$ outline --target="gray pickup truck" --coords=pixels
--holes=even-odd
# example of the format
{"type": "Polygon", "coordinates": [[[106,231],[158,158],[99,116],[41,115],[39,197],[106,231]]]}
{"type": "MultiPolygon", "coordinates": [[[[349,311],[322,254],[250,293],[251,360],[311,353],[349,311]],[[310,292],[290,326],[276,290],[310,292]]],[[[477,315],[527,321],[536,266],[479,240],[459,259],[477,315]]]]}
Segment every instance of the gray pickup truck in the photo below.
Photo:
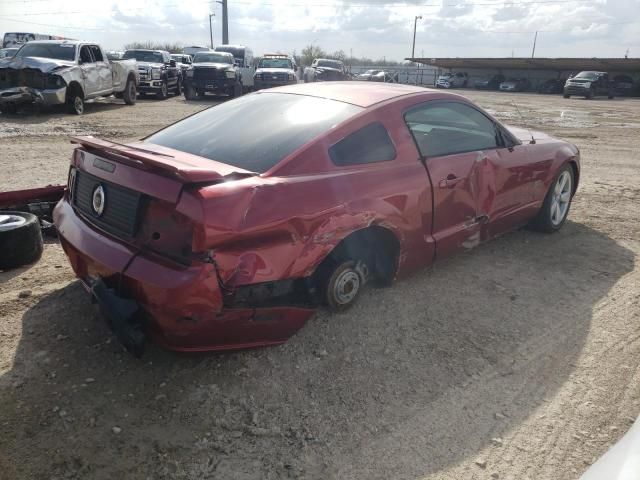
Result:
{"type": "Polygon", "coordinates": [[[136,60],[110,61],[102,47],[91,42],[50,40],[48,41],[32,41],[23,45],[14,57],[0,60],[0,111],[4,113],[13,113],[22,105],[29,103],[48,106],[57,105],[65,105],[68,112],[79,115],[84,112],[84,104],[86,100],[104,96],[115,95],[129,105],[135,104],[139,77],[136,60]]]}

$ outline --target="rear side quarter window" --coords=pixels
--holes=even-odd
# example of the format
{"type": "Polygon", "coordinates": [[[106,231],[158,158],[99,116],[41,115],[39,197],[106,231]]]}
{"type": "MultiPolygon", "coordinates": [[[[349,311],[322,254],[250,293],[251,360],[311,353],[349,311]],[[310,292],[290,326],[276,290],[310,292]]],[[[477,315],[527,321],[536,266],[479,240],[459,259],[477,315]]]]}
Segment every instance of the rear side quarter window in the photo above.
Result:
{"type": "Polygon", "coordinates": [[[352,133],[329,148],[329,155],[333,163],[338,166],[345,166],[381,162],[393,160],[396,156],[396,151],[387,131],[381,123],[375,122],[364,127],[352,133]]]}

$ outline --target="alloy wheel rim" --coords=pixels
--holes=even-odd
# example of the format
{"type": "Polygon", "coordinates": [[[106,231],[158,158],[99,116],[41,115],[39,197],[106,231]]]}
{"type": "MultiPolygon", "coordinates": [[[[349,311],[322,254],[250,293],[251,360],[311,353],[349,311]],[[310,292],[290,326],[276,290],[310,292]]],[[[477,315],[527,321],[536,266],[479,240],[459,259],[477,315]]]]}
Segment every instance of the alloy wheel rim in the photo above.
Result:
{"type": "Polygon", "coordinates": [[[552,195],[551,207],[550,211],[552,224],[556,226],[562,223],[568,211],[571,198],[572,181],[570,173],[568,171],[564,171],[559,177],[555,185],[552,195]]]}
{"type": "Polygon", "coordinates": [[[359,291],[361,282],[358,273],[353,270],[346,270],[340,274],[336,280],[334,286],[334,296],[337,302],[342,305],[345,305],[351,302],[355,298],[359,291]]]}
{"type": "Polygon", "coordinates": [[[82,99],[78,96],[76,96],[74,100],[74,107],[77,113],[83,113],[83,103],[82,99]]]}

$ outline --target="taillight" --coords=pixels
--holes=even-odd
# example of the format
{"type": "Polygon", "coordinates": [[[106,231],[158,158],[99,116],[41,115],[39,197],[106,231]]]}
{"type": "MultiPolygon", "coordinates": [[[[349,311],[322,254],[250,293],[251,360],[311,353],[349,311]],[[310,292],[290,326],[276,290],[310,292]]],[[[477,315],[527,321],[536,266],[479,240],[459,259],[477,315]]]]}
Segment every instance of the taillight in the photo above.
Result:
{"type": "Polygon", "coordinates": [[[141,222],[135,237],[135,242],[137,246],[151,251],[185,265],[190,264],[192,259],[192,248],[194,225],[192,220],[186,216],[176,211],[173,204],[155,199],[150,199],[144,211],[144,217],[141,222]]]}

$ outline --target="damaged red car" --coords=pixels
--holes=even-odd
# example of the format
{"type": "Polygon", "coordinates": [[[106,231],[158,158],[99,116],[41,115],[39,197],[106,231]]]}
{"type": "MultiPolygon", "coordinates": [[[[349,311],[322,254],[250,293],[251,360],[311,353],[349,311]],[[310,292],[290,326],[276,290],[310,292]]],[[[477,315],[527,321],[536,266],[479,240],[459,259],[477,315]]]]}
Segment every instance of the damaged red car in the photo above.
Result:
{"type": "Polygon", "coordinates": [[[339,310],[351,306],[367,282],[385,284],[444,257],[474,247],[482,241],[527,224],[551,233],[564,224],[579,178],[579,152],[576,146],[541,133],[507,127],[462,96],[405,85],[334,82],[289,86],[262,91],[215,106],[173,124],[138,142],[125,145],[90,137],[77,137],[65,198],[55,207],[54,218],[62,245],[79,279],[93,296],[121,341],[133,354],[142,354],[146,337],[177,351],[225,350],[280,344],[300,329],[320,303],[339,310]]]}

